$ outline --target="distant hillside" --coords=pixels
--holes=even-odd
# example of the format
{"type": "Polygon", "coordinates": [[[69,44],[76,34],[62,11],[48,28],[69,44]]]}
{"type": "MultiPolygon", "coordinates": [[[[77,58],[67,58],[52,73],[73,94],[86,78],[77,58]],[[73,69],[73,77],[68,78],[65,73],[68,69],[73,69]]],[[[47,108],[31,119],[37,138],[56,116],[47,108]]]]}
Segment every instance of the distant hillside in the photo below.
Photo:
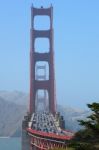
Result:
{"type": "MultiPolygon", "coordinates": [[[[12,92],[4,91],[0,91],[0,136],[21,136],[21,125],[23,118],[27,111],[28,103],[28,98],[29,100],[28,94],[16,91],[12,92]]],[[[58,110],[64,117],[66,124],[66,128],[69,130],[76,131],[80,129],[80,125],[79,127],[77,120],[82,119],[89,115],[89,112],[87,111],[77,110],[69,107],[65,107],[58,105],[58,110]]]]}
{"type": "Polygon", "coordinates": [[[62,113],[60,114],[64,116],[66,128],[75,132],[76,131],[80,130],[81,128],[81,126],[79,125],[77,120],[84,119],[88,116],[89,116],[90,112],[88,111],[75,109],[70,107],[66,107],[60,106],[58,104],[58,111],[62,113]]]}
{"type": "Polygon", "coordinates": [[[19,105],[28,105],[29,99],[29,98],[28,94],[24,93],[25,92],[15,91],[10,91],[12,92],[6,91],[0,91],[0,97],[1,97],[5,100],[11,102],[12,102],[19,105]]]}
{"type": "Polygon", "coordinates": [[[21,122],[25,113],[26,113],[26,107],[24,106],[22,106],[15,104],[14,103],[5,101],[4,99],[0,97],[0,136],[11,136],[15,133],[18,128],[21,128],[21,122]]]}

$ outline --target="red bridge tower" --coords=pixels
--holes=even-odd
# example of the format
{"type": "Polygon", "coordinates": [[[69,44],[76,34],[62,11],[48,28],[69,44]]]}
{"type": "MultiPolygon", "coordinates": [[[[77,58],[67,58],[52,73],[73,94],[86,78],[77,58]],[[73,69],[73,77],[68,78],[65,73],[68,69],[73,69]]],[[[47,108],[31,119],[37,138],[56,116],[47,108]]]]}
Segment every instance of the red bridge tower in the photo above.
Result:
{"type": "Polygon", "coordinates": [[[36,111],[35,107],[36,99],[36,95],[38,90],[47,90],[49,99],[49,111],[53,114],[55,114],[56,110],[55,89],[55,85],[54,68],[54,57],[53,40],[53,9],[52,5],[50,8],[42,8],[44,7],[38,8],[34,8],[32,5],[31,10],[31,34],[30,39],[31,37],[30,52],[30,112],[31,114],[36,111]],[[47,80],[43,80],[41,81],[36,79],[36,75],[35,71],[36,66],[36,62],[38,62],[39,61],[44,61],[48,62],[49,67],[48,73],[49,71],[49,79],[47,80]],[[35,25],[34,19],[37,15],[42,16],[48,16],[50,19],[50,29],[48,30],[36,30],[34,27],[34,23],[35,25]],[[43,52],[36,52],[35,46],[35,42],[36,38],[48,38],[50,47],[49,48],[49,52],[41,53],[43,52]]]}

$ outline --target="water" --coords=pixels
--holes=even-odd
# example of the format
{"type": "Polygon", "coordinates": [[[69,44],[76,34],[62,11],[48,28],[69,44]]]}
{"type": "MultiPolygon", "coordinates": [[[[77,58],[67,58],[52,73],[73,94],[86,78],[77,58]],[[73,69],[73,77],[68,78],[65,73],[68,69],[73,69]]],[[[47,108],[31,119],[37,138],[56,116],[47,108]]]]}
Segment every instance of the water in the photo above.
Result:
{"type": "Polygon", "coordinates": [[[21,150],[21,138],[0,138],[0,150],[21,150]]]}

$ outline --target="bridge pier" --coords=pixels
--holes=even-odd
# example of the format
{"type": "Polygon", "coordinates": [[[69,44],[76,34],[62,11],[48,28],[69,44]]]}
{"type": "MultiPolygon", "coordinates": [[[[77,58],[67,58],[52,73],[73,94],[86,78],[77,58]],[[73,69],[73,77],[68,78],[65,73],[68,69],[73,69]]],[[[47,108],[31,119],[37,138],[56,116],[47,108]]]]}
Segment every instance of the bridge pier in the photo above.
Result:
{"type": "Polygon", "coordinates": [[[21,140],[22,144],[21,142],[22,146],[21,144],[22,148],[20,149],[25,150],[33,150],[29,148],[31,147],[30,144],[31,140],[28,134],[27,133],[26,129],[28,126],[28,122],[30,118],[30,115],[26,115],[28,116],[24,116],[24,119],[22,123],[22,136],[21,134],[22,138],[21,137],[22,141],[21,140]]]}
{"type": "Polygon", "coordinates": [[[30,148],[30,141],[29,137],[24,129],[23,131],[22,129],[22,150],[33,150],[31,149],[30,148]]]}

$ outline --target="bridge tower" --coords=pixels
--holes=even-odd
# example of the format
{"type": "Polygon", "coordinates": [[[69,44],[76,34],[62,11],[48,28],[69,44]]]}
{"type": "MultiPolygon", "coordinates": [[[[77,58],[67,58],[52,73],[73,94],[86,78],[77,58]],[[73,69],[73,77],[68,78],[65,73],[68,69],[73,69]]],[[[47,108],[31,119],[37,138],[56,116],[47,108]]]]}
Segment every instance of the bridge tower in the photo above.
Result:
{"type": "Polygon", "coordinates": [[[55,114],[56,110],[55,89],[55,85],[54,68],[54,57],[53,40],[53,9],[52,5],[50,8],[42,8],[44,7],[38,8],[34,8],[32,5],[31,10],[31,23],[30,40],[30,112],[31,114],[35,112],[36,110],[35,101],[36,103],[36,95],[38,90],[47,90],[49,99],[49,111],[53,114],[55,114]],[[37,80],[36,75],[36,64],[39,60],[40,62],[44,61],[48,63],[48,65],[49,79],[45,80],[37,80]],[[34,18],[37,16],[48,16],[50,20],[50,28],[47,30],[36,30],[34,27],[35,23],[34,18]],[[39,52],[37,52],[35,46],[35,42],[37,38],[47,38],[49,41],[49,46],[50,44],[49,51],[50,52],[43,52],[45,53],[39,52]]]}

